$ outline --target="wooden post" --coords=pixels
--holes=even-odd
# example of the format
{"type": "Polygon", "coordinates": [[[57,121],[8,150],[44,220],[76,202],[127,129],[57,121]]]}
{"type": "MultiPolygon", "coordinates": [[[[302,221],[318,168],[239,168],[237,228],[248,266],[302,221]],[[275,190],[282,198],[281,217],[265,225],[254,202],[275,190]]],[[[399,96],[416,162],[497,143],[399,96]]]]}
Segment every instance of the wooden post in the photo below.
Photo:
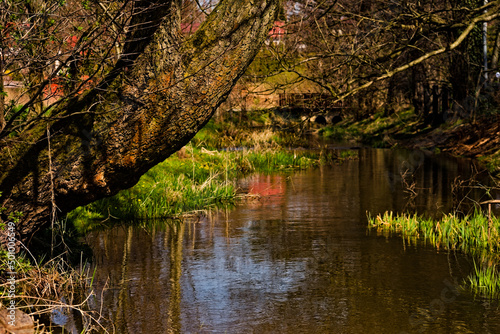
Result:
{"type": "Polygon", "coordinates": [[[488,204],[488,218],[489,222],[488,233],[488,238],[490,237],[490,233],[492,225],[492,216],[491,212],[492,210],[491,205],[494,204],[500,204],[500,200],[487,200],[489,201],[484,201],[479,203],[480,205],[487,204],[488,204]]]}
{"type": "Polygon", "coordinates": [[[500,204],[500,199],[493,199],[491,200],[478,203],[481,204],[488,204],[488,243],[490,239],[491,227],[491,226],[493,222],[491,219],[491,204],[500,204]]]}
{"type": "Polygon", "coordinates": [[[492,200],[484,201],[479,203],[480,205],[487,204],[488,204],[489,219],[490,217],[491,219],[491,205],[494,204],[500,204],[500,200],[498,199],[494,200],[492,200]]]}

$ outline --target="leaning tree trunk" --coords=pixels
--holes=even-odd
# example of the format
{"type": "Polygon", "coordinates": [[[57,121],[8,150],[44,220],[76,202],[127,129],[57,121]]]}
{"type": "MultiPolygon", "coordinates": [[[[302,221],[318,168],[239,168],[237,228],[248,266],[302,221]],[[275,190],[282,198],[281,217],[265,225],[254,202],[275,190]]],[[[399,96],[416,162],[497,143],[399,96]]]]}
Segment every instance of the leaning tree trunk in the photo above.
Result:
{"type": "Polygon", "coordinates": [[[196,33],[185,42],[180,35],[179,8],[176,1],[156,1],[157,6],[150,8],[151,1],[139,1],[131,27],[140,27],[129,31],[127,38],[128,42],[123,49],[123,56],[100,85],[85,95],[66,102],[52,112],[52,120],[39,121],[14,138],[3,137],[0,152],[0,166],[2,173],[0,184],[3,220],[16,211],[24,213],[16,227],[22,241],[27,241],[34,232],[46,226],[56,214],[63,214],[77,207],[116,193],[137,183],[141,175],[182,147],[205,125],[216,109],[225,99],[236,81],[243,73],[258,51],[275,19],[280,0],[222,0],[196,33]]]}

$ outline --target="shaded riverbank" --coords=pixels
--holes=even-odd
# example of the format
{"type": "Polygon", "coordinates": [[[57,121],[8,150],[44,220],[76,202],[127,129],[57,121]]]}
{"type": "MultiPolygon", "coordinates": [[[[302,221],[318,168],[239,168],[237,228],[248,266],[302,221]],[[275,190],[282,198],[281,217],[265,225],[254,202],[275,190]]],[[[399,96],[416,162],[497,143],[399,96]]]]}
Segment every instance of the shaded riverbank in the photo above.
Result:
{"type": "Polygon", "coordinates": [[[447,127],[435,129],[431,131],[418,134],[413,138],[400,140],[402,144],[410,148],[430,149],[439,148],[442,152],[447,152],[453,155],[474,158],[480,161],[492,172],[496,174],[500,174],[500,115],[479,117],[475,122],[458,124],[447,127]]]}
{"type": "Polygon", "coordinates": [[[339,140],[348,140],[365,143],[370,146],[381,147],[389,147],[402,146],[410,149],[427,150],[435,153],[446,152],[455,156],[472,158],[476,159],[493,174],[500,174],[500,115],[496,114],[478,117],[474,120],[451,120],[438,127],[433,127],[425,124],[423,120],[410,110],[406,110],[386,116],[382,114],[376,114],[369,118],[359,121],[347,119],[335,125],[323,127],[317,131],[322,136],[339,140]]]}

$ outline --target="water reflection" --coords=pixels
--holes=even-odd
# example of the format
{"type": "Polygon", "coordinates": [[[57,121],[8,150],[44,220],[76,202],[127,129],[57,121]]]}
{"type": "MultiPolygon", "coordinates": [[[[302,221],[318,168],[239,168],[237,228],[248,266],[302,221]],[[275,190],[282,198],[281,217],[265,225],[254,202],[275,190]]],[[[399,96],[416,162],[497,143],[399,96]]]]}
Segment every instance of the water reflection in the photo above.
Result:
{"type": "Polygon", "coordinates": [[[367,333],[431,332],[442,333],[495,333],[500,331],[500,315],[497,307],[485,301],[475,300],[465,292],[454,290],[471,269],[470,260],[458,254],[439,252],[421,245],[406,246],[401,239],[367,234],[366,212],[376,213],[391,210],[401,211],[408,208],[408,199],[399,176],[411,162],[413,179],[419,192],[413,204],[416,209],[432,213],[449,211],[454,203],[449,188],[456,176],[470,174],[470,167],[444,158],[434,160],[429,156],[383,150],[361,150],[359,161],[349,161],[342,165],[321,168],[291,175],[253,176],[242,181],[241,188],[262,196],[232,210],[215,213],[200,220],[158,229],[122,227],[90,234],[88,239],[94,251],[97,268],[97,289],[107,287],[98,298],[103,305],[104,315],[119,333],[367,333]]]}
{"type": "Polygon", "coordinates": [[[108,328],[112,328],[118,333],[161,333],[168,327],[177,333],[180,329],[180,283],[184,225],[179,225],[161,233],[149,232],[131,227],[121,227],[106,231],[93,234],[89,238],[95,251],[95,258],[94,263],[97,267],[96,290],[100,291],[104,289],[103,294],[97,297],[96,305],[104,304],[103,317],[109,320],[108,328]]]}

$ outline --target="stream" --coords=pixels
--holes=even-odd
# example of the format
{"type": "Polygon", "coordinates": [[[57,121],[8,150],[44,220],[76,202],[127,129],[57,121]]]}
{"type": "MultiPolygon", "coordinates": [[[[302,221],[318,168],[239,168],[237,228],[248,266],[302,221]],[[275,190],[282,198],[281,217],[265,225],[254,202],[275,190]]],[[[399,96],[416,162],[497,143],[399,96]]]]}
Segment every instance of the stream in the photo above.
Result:
{"type": "MultiPolygon", "coordinates": [[[[254,196],[233,208],[211,212],[183,223],[160,224],[149,228],[125,226],[90,233],[86,238],[93,251],[96,270],[94,307],[101,310],[108,331],[118,333],[218,333],[500,333],[500,308],[497,302],[474,296],[462,287],[474,265],[471,257],[418,243],[409,243],[401,237],[382,235],[367,228],[367,213],[374,215],[390,210],[395,212],[414,211],[436,217],[451,211],[464,195],[453,186],[475,174],[470,161],[401,150],[359,149],[359,159],[346,161],[341,164],[286,174],[250,176],[240,181],[240,188],[254,196]]],[[[476,188],[465,193],[470,198],[480,199],[481,190],[476,188]]]]}

